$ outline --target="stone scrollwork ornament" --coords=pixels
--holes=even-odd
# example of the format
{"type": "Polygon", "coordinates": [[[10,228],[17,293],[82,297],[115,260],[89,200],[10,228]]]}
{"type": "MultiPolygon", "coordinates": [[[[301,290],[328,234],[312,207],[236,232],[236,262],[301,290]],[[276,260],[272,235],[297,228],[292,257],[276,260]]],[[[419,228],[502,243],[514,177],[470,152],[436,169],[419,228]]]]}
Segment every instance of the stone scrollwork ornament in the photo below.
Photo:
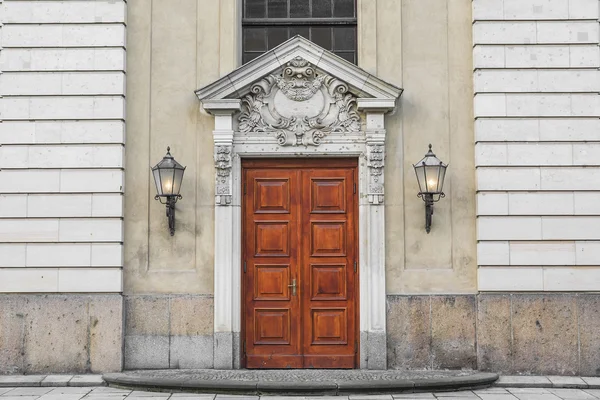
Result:
{"type": "Polygon", "coordinates": [[[222,205],[227,205],[231,203],[232,190],[231,179],[232,158],[231,160],[232,150],[231,146],[219,145],[221,146],[215,146],[215,159],[216,181],[215,195],[217,204],[222,205]]]}
{"type": "Polygon", "coordinates": [[[356,112],[356,98],[350,93],[347,84],[329,75],[319,75],[311,64],[300,56],[288,62],[280,75],[272,74],[260,80],[251,87],[251,93],[242,98],[242,111],[239,117],[239,133],[260,132],[273,135],[281,146],[318,146],[327,134],[334,133],[360,132],[360,115],[356,112]]]}
{"type": "Polygon", "coordinates": [[[385,153],[385,149],[383,144],[367,144],[367,159],[369,170],[369,176],[368,197],[370,203],[379,204],[384,203],[384,184],[383,180],[384,176],[383,173],[385,153]]]}

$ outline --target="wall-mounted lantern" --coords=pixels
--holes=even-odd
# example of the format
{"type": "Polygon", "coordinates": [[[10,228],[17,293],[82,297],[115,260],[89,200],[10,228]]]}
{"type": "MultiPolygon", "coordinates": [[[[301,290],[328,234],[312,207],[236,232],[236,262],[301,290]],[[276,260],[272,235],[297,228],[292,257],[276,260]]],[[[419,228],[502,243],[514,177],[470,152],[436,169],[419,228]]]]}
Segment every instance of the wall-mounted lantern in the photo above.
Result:
{"type": "Polygon", "coordinates": [[[154,200],[159,200],[162,204],[166,204],[166,215],[168,219],[170,233],[173,237],[175,230],[175,202],[183,197],[179,194],[184,173],[186,167],[184,167],[175,160],[170,153],[170,147],[167,147],[167,153],[163,158],[156,166],[152,167],[152,172],[156,186],[157,194],[154,200]]]}
{"type": "Polygon", "coordinates": [[[440,198],[445,197],[443,191],[443,187],[446,170],[448,165],[439,160],[432,151],[432,145],[429,143],[429,150],[423,159],[413,165],[418,182],[420,191],[418,195],[425,203],[425,228],[427,233],[430,233],[433,211],[433,203],[439,201],[440,198]]]}

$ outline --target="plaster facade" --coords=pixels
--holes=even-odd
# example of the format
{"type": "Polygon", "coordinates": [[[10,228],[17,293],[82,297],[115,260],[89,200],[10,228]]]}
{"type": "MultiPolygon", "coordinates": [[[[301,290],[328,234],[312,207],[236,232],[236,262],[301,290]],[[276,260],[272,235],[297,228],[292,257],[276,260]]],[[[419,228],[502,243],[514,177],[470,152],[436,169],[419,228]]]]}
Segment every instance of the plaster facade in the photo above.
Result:
{"type": "MultiPolygon", "coordinates": [[[[223,114],[202,106],[194,91],[227,76],[241,66],[241,0],[93,1],[0,0],[1,43],[0,50],[0,356],[0,373],[114,371],[123,368],[206,368],[239,366],[238,291],[226,291],[240,261],[224,257],[237,246],[234,236],[220,238],[224,224],[236,231],[236,213],[216,204],[214,152],[222,122],[234,132],[233,112],[223,114]],[[187,167],[177,208],[175,237],[169,235],[164,207],[156,202],[149,168],[161,159],[168,145],[179,162],[187,167]],[[66,352],[65,329],[74,349],[66,352]],[[229,275],[219,269],[225,259],[229,275]]],[[[378,313],[380,329],[369,340],[369,320],[361,317],[361,366],[382,368],[473,368],[509,373],[599,374],[597,295],[600,290],[599,171],[600,69],[599,0],[357,0],[358,67],[366,73],[405,91],[378,119],[385,132],[385,192],[377,232],[385,238],[380,248],[379,302],[364,301],[361,288],[361,306],[378,313]],[[412,165],[424,155],[428,143],[449,167],[444,188],[447,197],[435,204],[431,234],[424,231],[424,211],[412,165]]],[[[261,79],[264,73],[244,71],[249,85],[261,79]]],[[[235,206],[235,178],[231,184],[231,200],[235,206]]],[[[364,146],[358,135],[348,143],[364,146]]],[[[363,112],[361,124],[368,125],[368,116],[363,112]]],[[[236,148],[251,155],[251,148],[236,148]]]]}

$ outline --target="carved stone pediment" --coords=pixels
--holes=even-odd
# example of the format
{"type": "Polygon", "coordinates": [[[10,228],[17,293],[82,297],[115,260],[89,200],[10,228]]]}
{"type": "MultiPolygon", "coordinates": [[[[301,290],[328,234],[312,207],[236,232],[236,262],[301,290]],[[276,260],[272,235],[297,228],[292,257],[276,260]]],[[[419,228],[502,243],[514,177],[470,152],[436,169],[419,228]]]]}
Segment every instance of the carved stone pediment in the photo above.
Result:
{"type": "Polygon", "coordinates": [[[332,76],[318,73],[308,61],[298,55],[286,64],[280,73],[270,74],[251,86],[250,93],[242,98],[242,110],[239,116],[239,131],[243,133],[260,132],[273,135],[281,146],[318,146],[326,135],[333,133],[359,132],[361,128],[360,118],[356,108],[356,97],[350,92],[347,84],[332,76]]]}

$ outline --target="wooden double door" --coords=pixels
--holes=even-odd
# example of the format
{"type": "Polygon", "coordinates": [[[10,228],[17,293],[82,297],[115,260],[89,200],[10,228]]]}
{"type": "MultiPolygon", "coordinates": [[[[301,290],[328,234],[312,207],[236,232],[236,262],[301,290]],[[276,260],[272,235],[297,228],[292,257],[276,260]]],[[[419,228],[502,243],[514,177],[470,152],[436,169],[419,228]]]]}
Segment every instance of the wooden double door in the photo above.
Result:
{"type": "Polygon", "coordinates": [[[285,160],[243,160],[243,223],[242,356],[242,365],[248,368],[356,368],[358,358],[358,320],[357,159],[285,160]]]}

